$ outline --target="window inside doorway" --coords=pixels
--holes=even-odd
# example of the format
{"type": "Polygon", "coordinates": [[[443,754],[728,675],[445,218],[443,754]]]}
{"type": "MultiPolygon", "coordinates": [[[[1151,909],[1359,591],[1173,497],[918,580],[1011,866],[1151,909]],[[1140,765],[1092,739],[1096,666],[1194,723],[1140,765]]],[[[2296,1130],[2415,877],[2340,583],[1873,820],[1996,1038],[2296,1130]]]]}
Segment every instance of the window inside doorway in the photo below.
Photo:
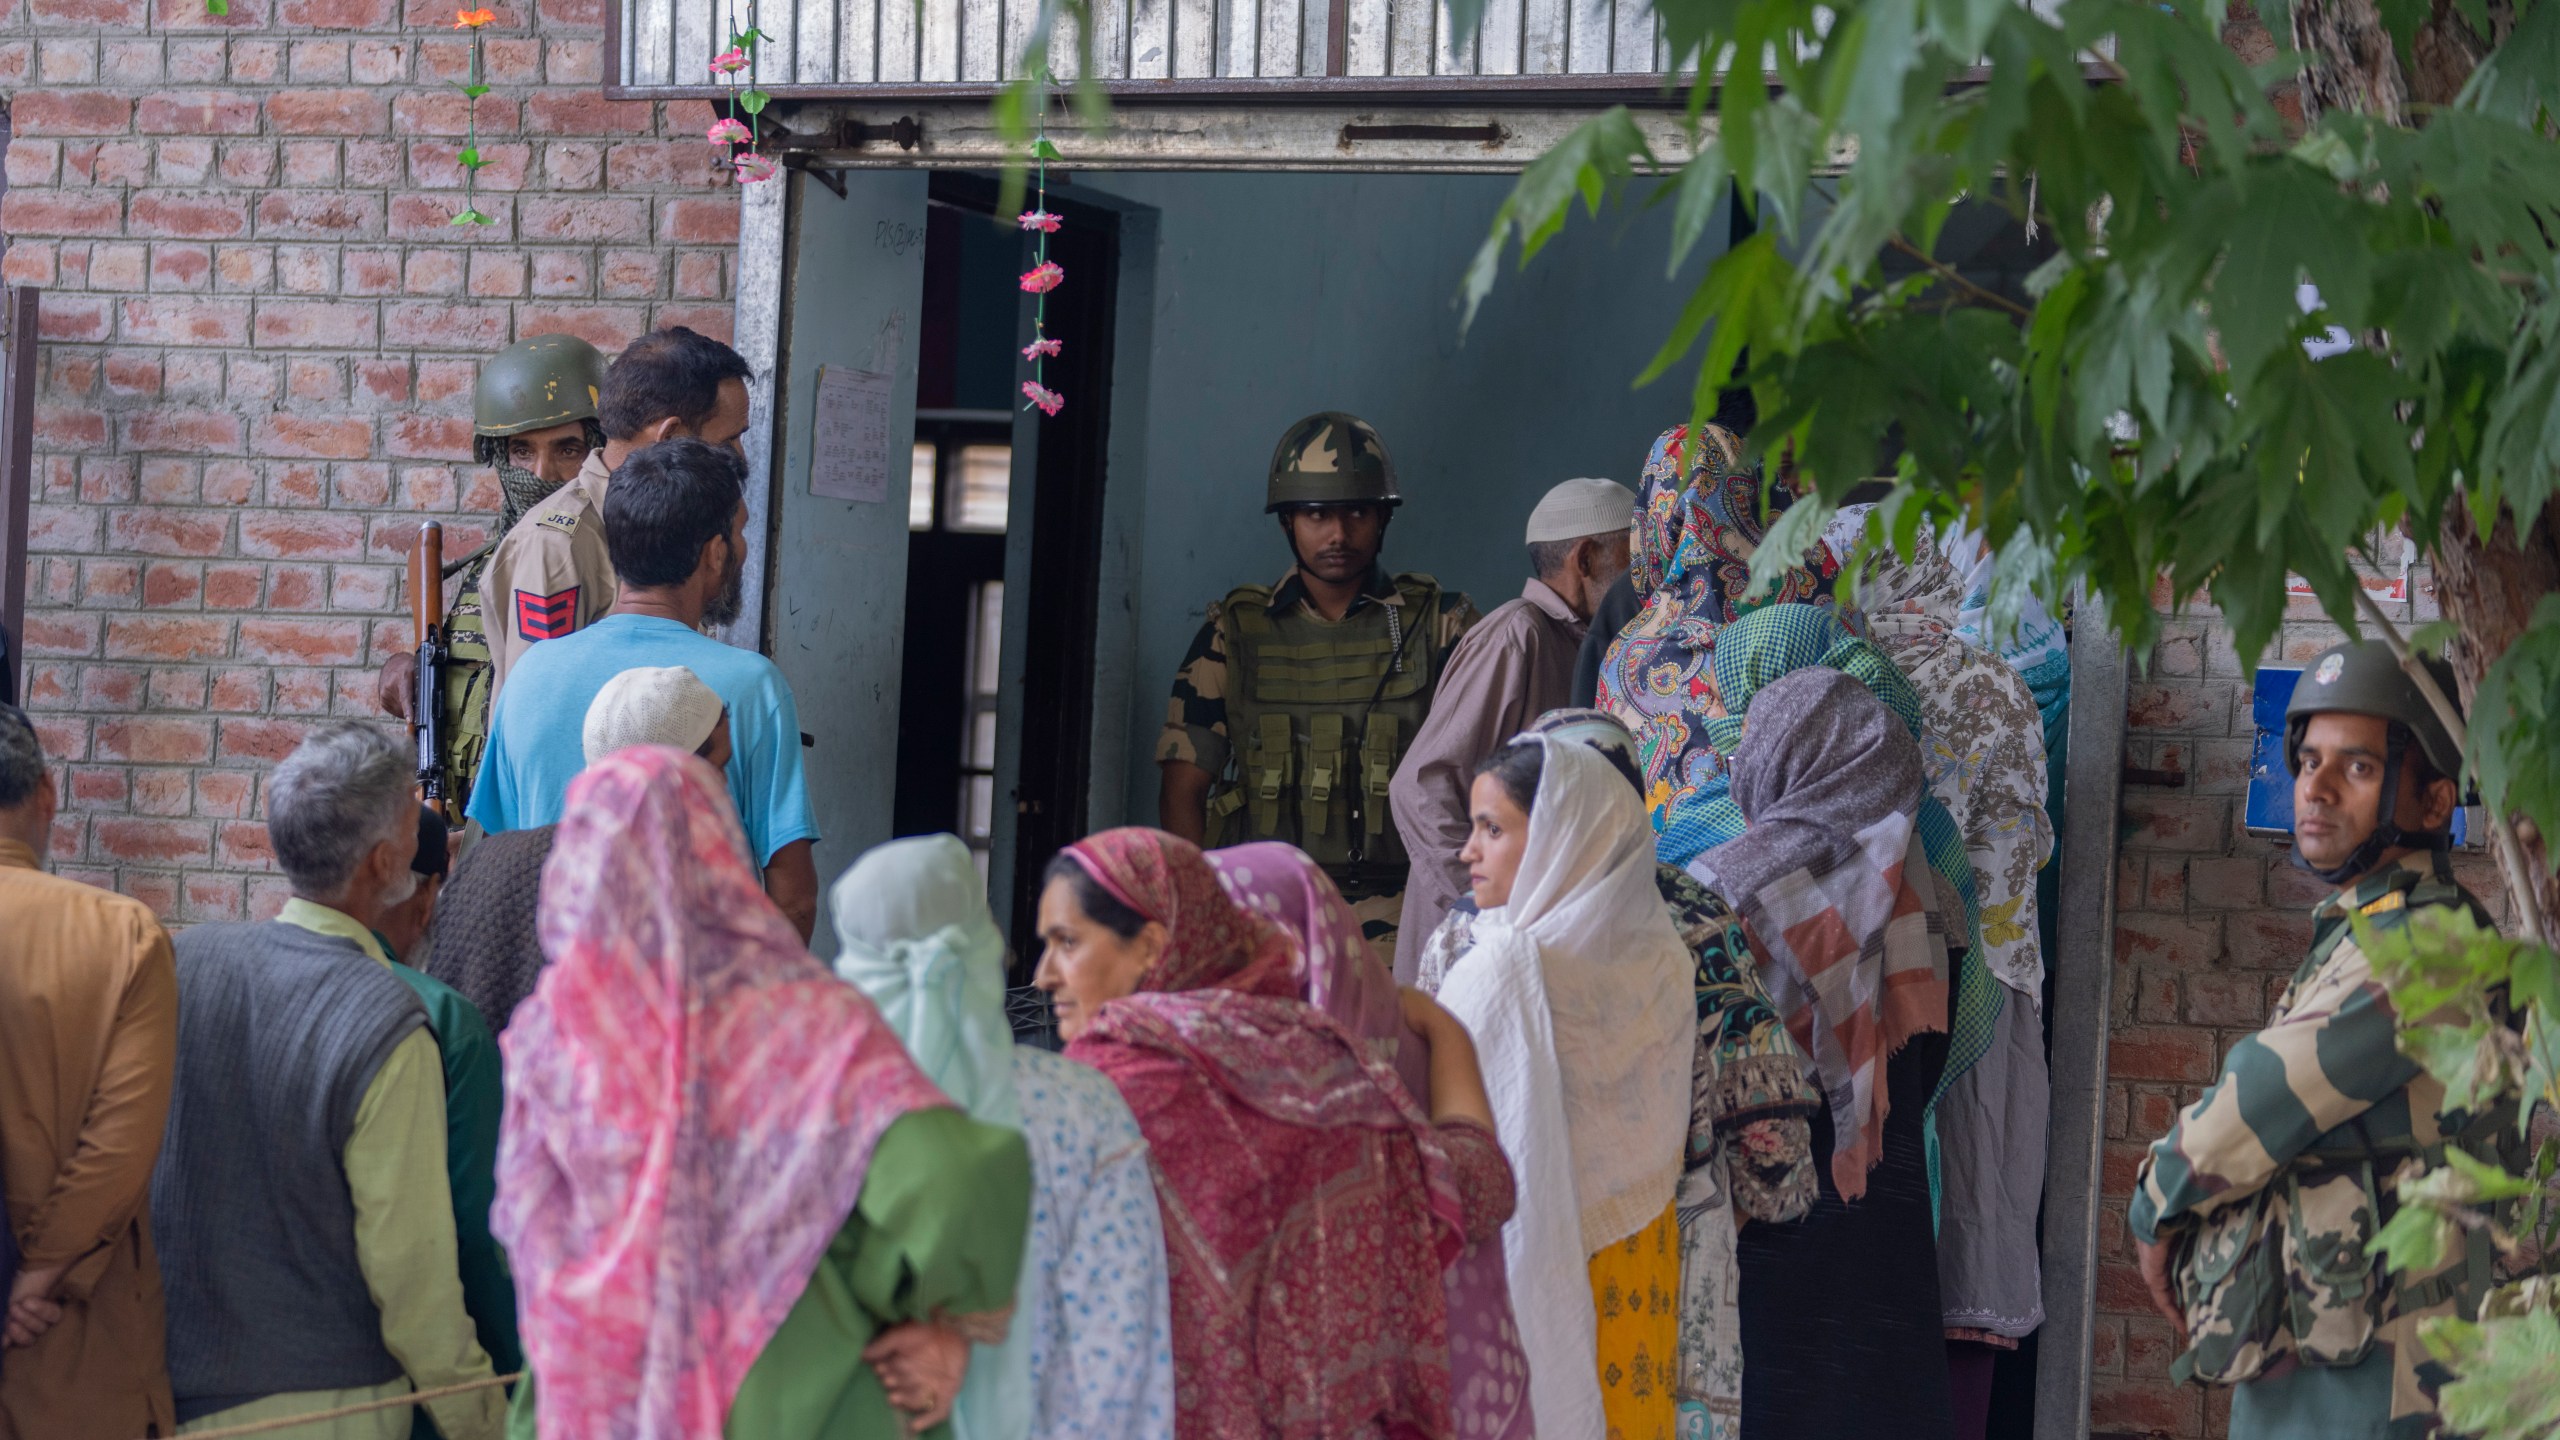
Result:
{"type": "MultiPolygon", "coordinates": [[[[983,879],[988,874],[995,827],[998,711],[1003,633],[1002,544],[1010,515],[1011,417],[1005,410],[920,409],[911,457],[909,507],[911,585],[924,588],[910,600],[942,612],[927,629],[910,631],[909,644],[950,648],[942,657],[918,656],[908,680],[936,692],[923,697],[921,724],[929,729],[949,726],[948,734],[919,736],[919,750],[936,750],[952,764],[941,791],[901,825],[950,830],[967,845],[983,879]]],[[[900,784],[932,788],[934,779],[903,772],[900,784]]]]}
{"type": "MultiPolygon", "coordinates": [[[[938,530],[960,534],[1004,534],[1008,520],[1012,453],[1009,438],[970,438],[968,432],[982,422],[919,419],[919,432],[945,430],[943,438],[920,438],[913,447],[908,519],[910,533],[938,530]]],[[[1010,426],[999,422],[991,427],[1000,435],[1010,426]]]]}
{"type": "Polygon", "coordinates": [[[972,853],[982,880],[987,876],[992,841],[997,725],[997,691],[1000,671],[1003,583],[999,578],[975,585],[970,602],[965,734],[961,760],[960,835],[972,853]]]}

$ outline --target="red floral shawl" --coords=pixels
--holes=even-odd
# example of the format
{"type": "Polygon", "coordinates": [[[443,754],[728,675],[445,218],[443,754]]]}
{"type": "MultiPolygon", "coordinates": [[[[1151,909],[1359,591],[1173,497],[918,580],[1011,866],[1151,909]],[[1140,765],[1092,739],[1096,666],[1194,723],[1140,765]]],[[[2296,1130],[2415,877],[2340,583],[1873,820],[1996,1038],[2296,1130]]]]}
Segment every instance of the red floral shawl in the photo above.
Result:
{"type": "Polygon", "coordinates": [[[1336,1022],[1299,999],[1300,959],[1280,928],[1232,903],[1199,849],[1162,832],[1121,828],[1086,839],[1066,852],[1111,894],[1168,930],[1168,950],[1131,996],[1105,1003],[1067,1053],[1113,1078],[1150,1144],[1169,1255],[1178,1432],[1185,1437],[1236,1437],[1453,1436],[1443,1270],[1463,1246],[1461,1202],[1435,1131],[1394,1075],[1336,1022]]]}
{"type": "Polygon", "coordinates": [[[642,746],[602,759],[574,780],[544,876],[538,930],[549,963],[502,1038],[506,1104],[491,1225],[514,1266],[526,1353],[539,1379],[537,1423],[545,1440],[676,1440],[719,1435],[738,1388],[855,1205],[876,1140],[903,1113],[951,1103],[915,1066],[870,1001],[815,960],[762,890],[720,772],[670,747],[642,746]]]}

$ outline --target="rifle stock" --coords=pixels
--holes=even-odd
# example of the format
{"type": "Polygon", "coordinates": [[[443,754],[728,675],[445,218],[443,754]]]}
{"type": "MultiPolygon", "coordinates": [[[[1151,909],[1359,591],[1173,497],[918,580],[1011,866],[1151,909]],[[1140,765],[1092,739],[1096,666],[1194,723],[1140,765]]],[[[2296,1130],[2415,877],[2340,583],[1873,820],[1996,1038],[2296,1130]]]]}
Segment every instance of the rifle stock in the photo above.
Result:
{"type": "Polygon", "coordinates": [[[441,703],[444,667],[449,656],[442,598],[442,534],[439,522],[429,520],[422,523],[412,550],[410,569],[410,601],[416,669],[410,706],[411,730],[416,749],[416,776],[422,801],[439,814],[445,814],[445,786],[441,758],[441,703]]]}

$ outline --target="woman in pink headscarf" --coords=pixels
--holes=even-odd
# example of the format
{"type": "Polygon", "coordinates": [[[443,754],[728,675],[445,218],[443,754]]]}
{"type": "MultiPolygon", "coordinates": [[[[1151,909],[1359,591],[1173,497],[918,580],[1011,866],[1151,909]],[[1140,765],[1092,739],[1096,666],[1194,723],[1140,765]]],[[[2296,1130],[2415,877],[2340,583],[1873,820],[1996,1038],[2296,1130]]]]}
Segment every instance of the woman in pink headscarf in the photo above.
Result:
{"type": "MultiPolygon", "coordinates": [[[[1416,1104],[1429,1107],[1430,1044],[1404,1018],[1405,1005],[1391,977],[1365,939],[1360,922],[1331,879],[1305,852],[1282,842],[1263,842],[1213,851],[1208,856],[1228,894],[1242,907],[1275,921],[1299,943],[1303,997],[1367,1044],[1372,1058],[1392,1064],[1416,1104]]],[[[1443,1274],[1450,1315],[1449,1341],[1453,1407],[1459,1434],[1471,1440],[1528,1440],[1534,1433],[1527,1383],[1527,1363],[1512,1314],[1508,1279],[1500,1245],[1471,1245],[1443,1274]]]]}
{"type": "Polygon", "coordinates": [[[1198,848],[1163,832],[1121,828],[1074,844],[1050,867],[1039,910],[1044,952],[1036,984],[1052,993],[1068,1055],[1111,1076],[1130,1106],[1155,1158],[1170,1268],[1178,1433],[1187,1440],[1327,1440],[1355,1436],[1442,1440],[1459,1434],[1452,1409],[1444,1270],[1468,1246],[1493,1238],[1511,1211],[1512,1176],[1490,1129],[1491,1112],[1462,1029],[1418,996],[1409,1020],[1429,1028],[1432,1111],[1428,1116],[1363,1039],[1303,1000],[1302,953],[1278,924],[1233,902],[1198,848]]]}
{"type": "Polygon", "coordinates": [[[553,1440],[691,1440],[723,1434],[760,1440],[845,1440],[901,1434],[947,1415],[969,1339],[1001,1339],[1026,1231],[1032,1177],[1020,1132],[970,1121],[918,1070],[870,1002],[816,961],[759,884],[722,776],[698,757],[646,745],[601,760],[574,781],[545,872],[538,928],[548,965],[503,1038],[507,1100],[492,1226],[514,1265],[531,1380],[517,1388],[511,1434],[553,1440]]]}

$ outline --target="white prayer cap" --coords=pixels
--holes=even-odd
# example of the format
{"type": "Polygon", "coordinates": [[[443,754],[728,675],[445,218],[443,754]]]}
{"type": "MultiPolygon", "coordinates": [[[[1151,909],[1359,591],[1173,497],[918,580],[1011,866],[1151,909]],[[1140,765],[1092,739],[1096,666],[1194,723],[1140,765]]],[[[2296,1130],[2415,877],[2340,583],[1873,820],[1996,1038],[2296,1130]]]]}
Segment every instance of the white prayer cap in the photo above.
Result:
{"type": "Polygon", "coordinates": [[[625,748],[645,744],[662,744],[690,752],[698,750],[716,728],[725,708],[720,698],[688,667],[638,667],[618,673],[602,687],[587,711],[583,727],[584,758],[590,764],[625,748]]]}
{"type": "Polygon", "coordinates": [[[1528,520],[1525,539],[1529,543],[1569,540],[1626,530],[1632,521],[1636,497],[1628,487],[1606,478],[1573,478],[1556,485],[1541,499],[1528,520]]]}

